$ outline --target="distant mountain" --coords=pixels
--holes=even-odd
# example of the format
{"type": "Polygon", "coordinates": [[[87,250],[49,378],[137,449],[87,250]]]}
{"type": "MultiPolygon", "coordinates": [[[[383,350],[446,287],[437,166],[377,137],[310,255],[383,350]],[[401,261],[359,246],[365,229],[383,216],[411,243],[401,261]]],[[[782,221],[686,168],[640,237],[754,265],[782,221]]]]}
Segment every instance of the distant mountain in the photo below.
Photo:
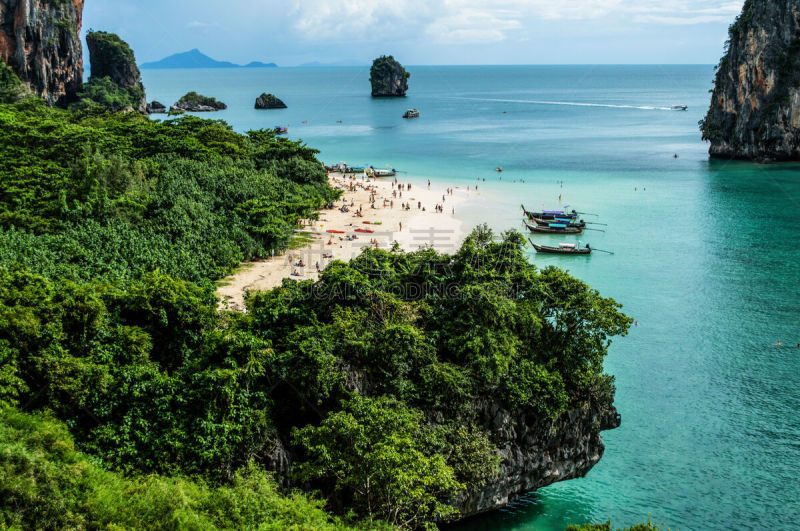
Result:
{"type": "Polygon", "coordinates": [[[184,68],[253,68],[276,67],[275,63],[252,62],[245,66],[225,61],[217,61],[204,54],[197,49],[194,49],[187,52],[180,53],[169,56],[159,61],[145,63],[139,66],[143,69],[161,69],[184,68]]]}
{"type": "Polygon", "coordinates": [[[248,63],[249,64],[243,66],[243,68],[274,68],[278,66],[274,63],[265,63],[257,61],[252,61],[254,62],[248,63]]]}

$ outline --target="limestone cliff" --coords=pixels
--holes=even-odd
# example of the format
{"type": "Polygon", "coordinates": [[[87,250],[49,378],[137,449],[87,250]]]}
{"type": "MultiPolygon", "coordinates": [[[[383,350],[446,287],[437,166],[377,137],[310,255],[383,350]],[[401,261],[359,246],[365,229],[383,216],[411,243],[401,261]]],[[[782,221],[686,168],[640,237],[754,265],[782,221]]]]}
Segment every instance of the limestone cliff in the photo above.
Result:
{"type": "Polygon", "coordinates": [[[709,154],[716,157],[759,160],[800,160],[800,0],[747,0],[740,15],[730,27],[726,53],[718,65],[710,108],[705,118],[700,122],[703,138],[711,142],[709,154]]]}
{"type": "Polygon", "coordinates": [[[115,34],[97,31],[86,35],[87,46],[90,54],[91,79],[108,77],[114,84],[123,89],[133,89],[137,100],[133,106],[138,112],[147,113],[146,95],[141,80],[141,76],[135,60],[134,54],[128,44],[115,34]]]}
{"type": "Polygon", "coordinates": [[[603,455],[604,445],[599,432],[620,427],[620,417],[613,405],[587,401],[582,405],[563,414],[555,420],[530,418],[504,409],[496,403],[487,402],[479,406],[479,417],[489,426],[493,442],[498,449],[501,458],[500,471],[496,478],[484,486],[470,490],[454,502],[462,518],[504,506],[526,493],[556,482],[585,476],[603,455]]]}
{"type": "Polygon", "coordinates": [[[79,35],[82,19],[83,0],[0,0],[0,56],[31,91],[47,100],[50,104],[70,102],[82,82],[82,51],[79,35]]]}
{"type": "Polygon", "coordinates": [[[407,81],[410,75],[392,56],[382,56],[374,60],[370,73],[370,79],[373,97],[392,97],[405,96],[408,89],[408,85],[407,81]]]}

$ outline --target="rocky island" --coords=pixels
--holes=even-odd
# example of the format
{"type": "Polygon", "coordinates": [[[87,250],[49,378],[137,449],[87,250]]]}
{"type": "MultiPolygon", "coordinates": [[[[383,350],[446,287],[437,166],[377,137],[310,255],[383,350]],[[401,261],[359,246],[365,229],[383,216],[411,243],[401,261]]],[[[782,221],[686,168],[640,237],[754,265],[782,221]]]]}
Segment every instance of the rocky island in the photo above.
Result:
{"type": "Polygon", "coordinates": [[[28,0],[0,0],[0,57],[30,91],[46,100],[50,105],[70,103],[80,87],[83,75],[82,48],[79,36],[82,22],[83,0],[48,2],[28,0]]]}
{"type": "Polygon", "coordinates": [[[169,111],[204,112],[212,112],[227,109],[227,105],[219,101],[214,98],[201,95],[193,91],[186,94],[171,107],[169,111]]]}
{"type": "Polygon", "coordinates": [[[147,106],[145,90],[141,80],[141,75],[136,63],[135,56],[129,45],[115,34],[101,31],[93,31],[86,35],[87,46],[90,53],[91,76],[88,84],[90,85],[105,78],[113,84],[116,92],[122,96],[119,103],[107,105],[111,110],[136,110],[142,113],[147,113],[147,106]]]}
{"type": "Polygon", "coordinates": [[[370,79],[373,97],[398,97],[405,96],[408,89],[408,81],[410,74],[404,69],[402,65],[391,56],[382,56],[374,60],[370,73],[370,79]]]}
{"type": "Polygon", "coordinates": [[[160,114],[167,113],[168,111],[167,107],[163,104],[159,102],[154,100],[153,102],[147,104],[146,110],[148,114],[160,114]]]}
{"type": "Polygon", "coordinates": [[[274,109],[287,108],[286,104],[282,100],[271,94],[263,93],[255,100],[255,109],[274,109]]]}
{"type": "Polygon", "coordinates": [[[710,108],[700,124],[703,139],[711,142],[709,152],[712,157],[766,161],[800,160],[800,24],[800,0],[772,0],[762,1],[746,0],[741,13],[730,27],[726,53],[717,68],[710,108]]]}

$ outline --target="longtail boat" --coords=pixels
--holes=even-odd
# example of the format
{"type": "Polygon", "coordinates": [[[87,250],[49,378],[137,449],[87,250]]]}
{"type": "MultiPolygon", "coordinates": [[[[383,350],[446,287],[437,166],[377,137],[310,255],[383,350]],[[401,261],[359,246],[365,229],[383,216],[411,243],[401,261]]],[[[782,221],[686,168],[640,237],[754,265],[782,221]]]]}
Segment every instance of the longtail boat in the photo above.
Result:
{"type": "Polygon", "coordinates": [[[552,246],[538,245],[529,239],[529,241],[536,251],[538,253],[561,254],[566,254],[589,255],[592,250],[588,243],[584,248],[577,247],[577,244],[571,243],[559,243],[559,247],[552,246]]]}
{"type": "Polygon", "coordinates": [[[563,218],[545,219],[537,217],[530,217],[529,219],[535,222],[537,226],[548,226],[552,223],[556,223],[565,224],[571,227],[585,228],[587,223],[582,220],[577,220],[573,218],[563,218]]]}
{"type": "Polygon", "coordinates": [[[528,218],[531,219],[535,217],[547,220],[552,220],[559,218],[576,219],[580,215],[574,210],[568,212],[561,210],[546,210],[535,212],[527,211],[523,204],[521,205],[523,211],[528,218]]]}
{"type": "Polygon", "coordinates": [[[578,227],[571,227],[562,223],[551,223],[547,226],[533,226],[525,222],[523,222],[528,229],[532,232],[540,233],[559,234],[582,234],[582,229],[578,227]]]}

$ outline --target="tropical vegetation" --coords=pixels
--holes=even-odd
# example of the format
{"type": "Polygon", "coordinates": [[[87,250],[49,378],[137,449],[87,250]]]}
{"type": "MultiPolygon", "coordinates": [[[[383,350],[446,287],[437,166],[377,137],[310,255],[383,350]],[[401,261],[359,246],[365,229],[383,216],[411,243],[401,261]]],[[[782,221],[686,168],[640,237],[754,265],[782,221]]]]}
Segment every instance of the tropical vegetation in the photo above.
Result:
{"type": "Polygon", "coordinates": [[[11,527],[334,528],[348,525],[418,527],[457,517],[453,499],[494,480],[499,463],[495,437],[475,405],[488,400],[531,419],[554,419],[586,403],[610,406],[615,389],[601,367],[612,336],[624,334],[630,323],[617,304],[559,269],[538,270],[525,260],[522,235],[513,231],[498,236],[480,226],[453,256],[426,249],[415,252],[370,249],[351,262],[332,262],[317,281],[285,281],[279,289],[248,294],[246,314],[220,310],[213,284],[240,263],[287,247],[299,222],[337,198],[313,149],[265,131],[236,132],[223,122],[188,117],[156,123],[137,113],[108,113],[92,107],[72,112],[14,96],[0,107],[0,315],[0,525],[11,527]]]}

